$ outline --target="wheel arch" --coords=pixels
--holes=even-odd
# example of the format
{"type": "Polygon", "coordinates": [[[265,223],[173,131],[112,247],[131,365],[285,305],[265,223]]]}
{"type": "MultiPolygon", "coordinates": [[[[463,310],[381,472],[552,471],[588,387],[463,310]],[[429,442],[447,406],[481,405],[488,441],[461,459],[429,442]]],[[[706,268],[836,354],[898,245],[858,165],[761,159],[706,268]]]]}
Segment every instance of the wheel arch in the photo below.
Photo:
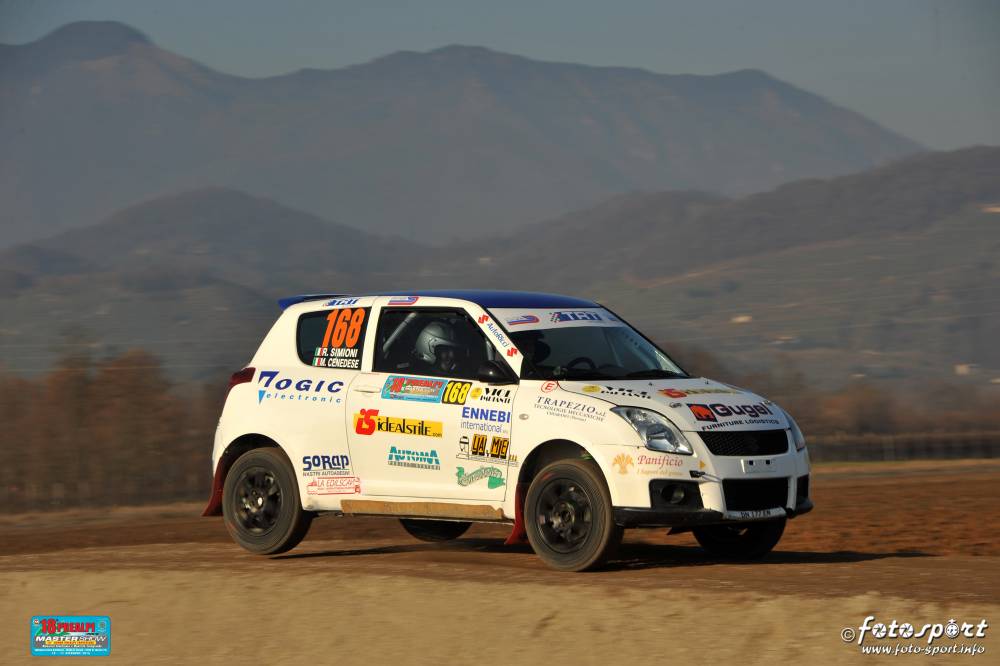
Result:
{"type": "Polygon", "coordinates": [[[506,544],[527,543],[523,515],[524,499],[531,482],[542,469],[554,461],[566,459],[585,459],[592,460],[600,471],[600,475],[613,497],[614,489],[607,476],[607,472],[599,458],[593,455],[586,445],[566,438],[556,438],[541,442],[532,449],[520,465],[515,492],[515,508],[514,525],[506,544]]]}
{"type": "Polygon", "coordinates": [[[223,489],[227,475],[234,462],[245,453],[251,450],[263,448],[277,448],[287,458],[287,454],[277,441],[266,435],[258,433],[248,433],[240,436],[229,443],[219,457],[213,477],[213,482],[209,500],[201,516],[222,516],[222,501],[223,489]]]}

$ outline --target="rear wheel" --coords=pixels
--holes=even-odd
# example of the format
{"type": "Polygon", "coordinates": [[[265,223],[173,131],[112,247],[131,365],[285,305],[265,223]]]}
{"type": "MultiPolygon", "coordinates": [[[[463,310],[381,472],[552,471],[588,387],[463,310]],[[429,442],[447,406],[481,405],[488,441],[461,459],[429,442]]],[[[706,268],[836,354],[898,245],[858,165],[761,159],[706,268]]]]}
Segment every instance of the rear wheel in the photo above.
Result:
{"type": "Polygon", "coordinates": [[[408,519],[399,519],[402,526],[411,536],[422,541],[433,542],[444,542],[459,538],[470,528],[471,523],[467,522],[408,519]]]}
{"type": "Polygon", "coordinates": [[[223,490],[223,506],[224,522],[232,538],[241,546],[252,553],[267,555],[285,552],[296,546],[304,537],[310,526],[313,514],[302,509],[294,473],[285,456],[276,447],[250,450],[238,458],[227,475],[223,490]]]}
{"type": "Polygon", "coordinates": [[[612,555],[621,541],[623,530],[614,523],[610,495],[599,469],[591,462],[580,460],[563,460],[548,465],[534,478],[527,492],[524,507],[524,520],[528,538],[536,554],[551,568],[566,571],[580,571],[599,567],[612,555]]]}
{"type": "Polygon", "coordinates": [[[693,528],[692,532],[699,543],[708,553],[716,557],[731,559],[759,559],[771,551],[781,539],[786,523],[786,519],[770,521],[727,525],[713,525],[693,528]]]}

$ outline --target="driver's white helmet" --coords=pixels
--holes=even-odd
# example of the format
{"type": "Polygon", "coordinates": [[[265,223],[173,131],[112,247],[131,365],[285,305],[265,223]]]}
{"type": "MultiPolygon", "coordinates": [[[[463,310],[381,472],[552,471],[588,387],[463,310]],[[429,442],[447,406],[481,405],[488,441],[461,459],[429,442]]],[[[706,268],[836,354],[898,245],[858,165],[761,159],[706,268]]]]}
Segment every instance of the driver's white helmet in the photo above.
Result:
{"type": "Polygon", "coordinates": [[[437,360],[435,352],[438,347],[447,346],[457,349],[455,335],[451,327],[441,322],[436,321],[427,324],[417,337],[415,349],[418,357],[428,363],[433,363],[437,360]]]}

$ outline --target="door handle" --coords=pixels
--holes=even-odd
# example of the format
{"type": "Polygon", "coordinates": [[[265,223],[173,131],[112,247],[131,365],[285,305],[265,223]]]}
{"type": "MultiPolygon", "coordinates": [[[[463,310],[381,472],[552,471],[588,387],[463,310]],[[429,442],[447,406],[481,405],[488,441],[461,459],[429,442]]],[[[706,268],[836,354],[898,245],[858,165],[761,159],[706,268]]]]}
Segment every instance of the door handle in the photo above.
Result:
{"type": "Polygon", "coordinates": [[[360,386],[355,388],[357,392],[369,394],[377,394],[381,393],[381,387],[370,387],[360,386]]]}

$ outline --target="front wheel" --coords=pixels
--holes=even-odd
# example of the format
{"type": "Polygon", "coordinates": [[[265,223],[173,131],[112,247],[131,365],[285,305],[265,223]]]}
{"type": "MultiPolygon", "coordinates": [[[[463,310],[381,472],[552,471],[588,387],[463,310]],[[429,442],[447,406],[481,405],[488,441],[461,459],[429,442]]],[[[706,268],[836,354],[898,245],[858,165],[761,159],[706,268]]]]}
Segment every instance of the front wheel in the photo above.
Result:
{"type": "Polygon", "coordinates": [[[400,519],[400,523],[407,532],[416,539],[428,542],[444,542],[459,538],[470,528],[471,523],[467,522],[432,520],[400,519]]]}
{"type": "Polygon", "coordinates": [[[621,541],[623,530],[614,523],[610,494],[599,470],[593,463],[581,460],[563,460],[548,465],[534,478],[526,494],[524,509],[524,521],[529,542],[537,555],[551,568],[566,571],[581,571],[599,567],[612,555],[621,541]]]}
{"type": "Polygon", "coordinates": [[[256,554],[269,555],[285,552],[296,546],[304,537],[309,528],[313,514],[302,509],[294,473],[286,457],[276,447],[250,450],[238,458],[227,475],[223,490],[223,506],[224,522],[232,538],[245,549],[256,554]]]}
{"type": "Polygon", "coordinates": [[[710,555],[720,558],[749,560],[759,559],[771,551],[781,539],[786,523],[786,519],[762,522],[713,525],[692,528],[692,532],[699,543],[710,555]]]}

